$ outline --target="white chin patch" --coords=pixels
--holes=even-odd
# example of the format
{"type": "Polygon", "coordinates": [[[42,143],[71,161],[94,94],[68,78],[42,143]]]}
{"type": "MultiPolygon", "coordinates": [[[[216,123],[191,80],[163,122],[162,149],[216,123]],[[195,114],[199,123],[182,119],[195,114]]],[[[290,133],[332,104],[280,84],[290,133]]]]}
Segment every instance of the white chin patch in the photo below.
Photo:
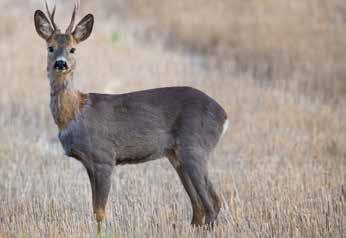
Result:
{"type": "Polygon", "coordinates": [[[58,73],[64,73],[70,71],[67,69],[56,69],[54,70],[58,73]]]}

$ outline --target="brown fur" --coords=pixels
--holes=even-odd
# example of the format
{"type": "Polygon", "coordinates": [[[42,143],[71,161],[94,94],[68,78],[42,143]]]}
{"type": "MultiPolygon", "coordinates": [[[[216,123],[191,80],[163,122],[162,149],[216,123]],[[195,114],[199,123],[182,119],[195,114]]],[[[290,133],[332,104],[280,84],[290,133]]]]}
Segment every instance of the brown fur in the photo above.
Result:
{"type": "MultiPolygon", "coordinates": [[[[75,61],[73,57],[68,55],[65,55],[68,61],[69,69],[67,72],[61,73],[57,73],[53,71],[49,72],[51,76],[50,76],[52,92],[51,95],[51,105],[54,119],[60,131],[66,128],[72,120],[74,120],[85,103],[87,95],[73,89],[72,82],[73,79],[72,72],[75,66],[75,61]]],[[[47,41],[48,46],[52,46],[56,49],[60,47],[66,49],[70,49],[76,47],[76,41],[71,35],[59,34],[54,33],[52,37],[47,41]]],[[[48,58],[48,65],[53,65],[55,61],[55,58],[48,58]]]]}
{"type": "Polygon", "coordinates": [[[102,209],[97,209],[95,213],[96,214],[97,228],[99,234],[103,233],[102,232],[102,223],[104,219],[105,215],[105,209],[101,208],[102,209]]]}
{"type": "Polygon", "coordinates": [[[60,34],[55,33],[48,39],[47,44],[50,46],[52,46],[56,48],[61,47],[69,48],[73,48],[77,46],[77,43],[75,39],[70,35],[60,34]]]}
{"type": "Polygon", "coordinates": [[[63,75],[55,75],[54,79],[54,85],[52,89],[51,98],[51,108],[54,119],[59,129],[62,130],[66,128],[72,120],[74,120],[82,108],[85,104],[87,99],[87,94],[85,94],[73,89],[73,87],[66,89],[66,85],[71,84],[72,78],[72,74],[65,74],[63,75]]]}
{"type": "Polygon", "coordinates": [[[61,130],[66,128],[72,120],[74,120],[81,109],[84,106],[86,101],[87,95],[82,93],[78,91],[74,91],[70,90],[72,91],[64,91],[57,95],[59,97],[58,102],[59,102],[57,106],[58,107],[57,114],[53,116],[55,117],[58,128],[61,130]]]}
{"type": "Polygon", "coordinates": [[[105,214],[105,210],[102,208],[98,208],[100,209],[97,209],[95,213],[96,213],[96,218],[97,222],[101,222],[104,218],[105,214]]]}
{"type": "Polygon", "coordinates": [[[75,49],[71,50],[75,45],[87,39],[91,33],[94,21],[93,15],[88,14],[80,21],[73,32],[67,31],[64,35],[51,29],[48,18],[39,9],[35,13],[35,24],[38,34],[46,40],[48,48],[48,61],[47,70],[51,88],[51,110],[55,121],[59,129],[59,139],[67,155],[75,158],[82,162],[87,171],[91,183],[93,204],[94,211],[98,225],[98,235],[102,235],[102,222],[105,216],[105,209],[111,185],[111,176],[114,165],[137,163],[168,157],[176,171],[191,201],[193,212],[192,225],[213,225],[220,210],[220,200],[208,178],[207,163],[210,154],[220,139],[227,117],[226,112],[217,102],[199,90],[187,87],[180,87],[160,88],[123,94],[99,94],[95,93],[83,94],[73,88],[73,74],[76,64],[74,53],[75,49]],[[88,100],[88,106],[83,107],[88,100]]]}

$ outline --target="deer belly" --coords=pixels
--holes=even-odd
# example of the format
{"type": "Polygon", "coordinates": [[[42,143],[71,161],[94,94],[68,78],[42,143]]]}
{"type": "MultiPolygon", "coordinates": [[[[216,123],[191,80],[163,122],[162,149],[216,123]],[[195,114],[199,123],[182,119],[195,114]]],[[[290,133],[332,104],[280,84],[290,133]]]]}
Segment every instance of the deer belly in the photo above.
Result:
{"type": "Polygon", "coordinates": [[[166,151],[170,149],[173,144],[171,139],[166,135],[158,135],[149,137],[144,136],[140,138],[128,138],[127,143],[117,148],[116,164],[128,164],[141,163],[161,158],[165,156],[166,151]]]}
{"type": "Polygon", "coordinates": [[[144,154],[128,157],[117,157],[116,161],[116,165],[133,164],[143,163],[149,161],[158,159],[163,157],[164,156],[156,153],[152,153],[154,154],[150,154],[142,155],[144,154]]]}

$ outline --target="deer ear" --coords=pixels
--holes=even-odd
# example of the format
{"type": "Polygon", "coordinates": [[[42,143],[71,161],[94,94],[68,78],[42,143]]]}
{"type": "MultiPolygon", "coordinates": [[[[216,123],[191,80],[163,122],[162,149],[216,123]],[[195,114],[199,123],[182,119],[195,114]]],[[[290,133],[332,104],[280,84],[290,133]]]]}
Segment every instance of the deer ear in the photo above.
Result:
{"type": "Polygon", "coordinates": [[[92,14],[88,14],[78,23],[74,30],[72,34],[75,39],[78,43],[83,41],[87,39],[90,35],[92,31],[94,23],[94,18],[92,14]]]}
{"type": "Polygon", "coordinates": [[[54,32],[54,31],[48,19],[42,11],[38,10],[37,9],[34,15],[34,21],[36,30],[39,36],[41,36],[43,39],[48,40],[50,37],[54,32]]]}

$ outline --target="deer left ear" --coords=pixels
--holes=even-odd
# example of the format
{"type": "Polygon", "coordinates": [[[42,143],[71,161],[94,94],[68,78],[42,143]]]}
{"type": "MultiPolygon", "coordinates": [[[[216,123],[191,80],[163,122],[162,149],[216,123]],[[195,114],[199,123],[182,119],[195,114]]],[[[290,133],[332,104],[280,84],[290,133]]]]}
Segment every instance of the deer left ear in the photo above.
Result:
{"type": "Polygon", "coordinates": [[[48,19],[42,11],[38,10],[35,13],[34,18],[35,28],[37,32],[43,39],[48,40],[51,35],[53,34],[54,30],[51,26],[51,25],[48,19]]]}
{"type": "Polygon", "coordinates": [[[74,30],[72,34],[75,39],[78,43],[83,41],[87,39],[90,35],[92,31],[94,23],[94,18],[92,14],[88,14],[78,23],[74,30]]]}

